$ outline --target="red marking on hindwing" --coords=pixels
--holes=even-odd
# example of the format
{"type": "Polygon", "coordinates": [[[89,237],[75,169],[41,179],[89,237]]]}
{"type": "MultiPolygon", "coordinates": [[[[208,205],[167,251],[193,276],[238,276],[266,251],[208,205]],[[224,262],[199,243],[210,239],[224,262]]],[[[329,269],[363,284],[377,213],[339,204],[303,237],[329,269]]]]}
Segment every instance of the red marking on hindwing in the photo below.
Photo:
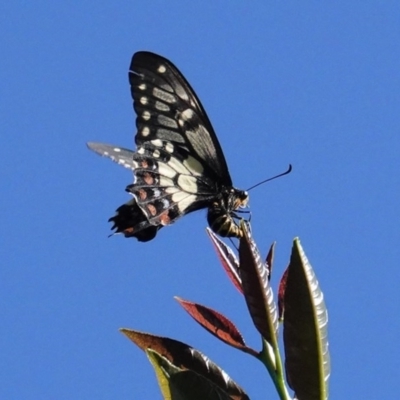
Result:
{"type": "Polygon", "coordinates": [[[143,189],[139,189],[138,192],[139,197],[141,200],[145,200],[147,197],[147,192],[143,189]]]}
{"type": "Polygon", "coordinates": [[[171,220],[170,216],[168,215],[169,213],[170,212],[166,211],[162,213],[159,218],[162,225],[166,225],[170,224],[171,220]]]}
{"type": "Polygon", "coordinates": [[[146,184],[150,185],[154,184],[154,179],[152,175],[149,173],[147,172],[143,174],[143,179],[146,184]]]}

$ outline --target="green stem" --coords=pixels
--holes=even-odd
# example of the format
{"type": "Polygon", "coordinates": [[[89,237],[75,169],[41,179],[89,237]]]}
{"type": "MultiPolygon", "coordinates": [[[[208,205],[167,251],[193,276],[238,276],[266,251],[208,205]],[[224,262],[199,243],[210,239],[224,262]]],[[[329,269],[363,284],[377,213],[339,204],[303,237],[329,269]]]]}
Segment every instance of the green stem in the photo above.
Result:
{"type": "Polygon", "coordinates": [[[263,339],[262,341],[263,349],[259,356],[260,361],[265,365],[270,375],[281,400],[292,400],[292,399],[285,384],[285,382],[280,354],[278,345],[274,342],[273,346],[267,342],[263,339]],[[273,353],[270,351],[272,349],[273,353]]]}

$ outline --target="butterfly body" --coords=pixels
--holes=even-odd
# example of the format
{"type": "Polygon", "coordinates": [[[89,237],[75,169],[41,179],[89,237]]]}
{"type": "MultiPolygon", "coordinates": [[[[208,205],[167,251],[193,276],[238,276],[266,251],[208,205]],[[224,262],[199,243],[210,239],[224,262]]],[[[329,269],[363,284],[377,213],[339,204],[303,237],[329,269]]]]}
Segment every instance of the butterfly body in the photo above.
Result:
{"type": "Polygon", "coordinates": [[[233,218],[239,219],[235,213],[235,210],[246,205],[248,200],[248,195],[246,191],[239,190],[232,187],[233,188],[227,188],[222,191],[220,196],[216,198],[208,209],[207,219],[210,227],[213,231],[224,237],[239,237],[243,234],[233,218]]]}
{"type": "Polygon", "coordinates": [[[147,241],[153,239],[161,227],[171,224],[184,215],[203,208],[208,208],[208,223],[213,230],[222,236],[237,237],[241,236],[241,232],[235,221],[235,210],[246,205],[248,198],[247,192],[234,188],[221,147],[205,111],[190,85],[176,67],[163,57],[147,52],[137,52],[132,59],[129,76],[136,117],[137,134],[134,139],[137,147],[135,152],[115,146],[98,143],[88,143],[88,147],[100,155],[106,156],[125,167],[133,170],[134,182],[125,189],[134,197],[130,201],[117,209],[117,214],[110,218],[116,233],[122,233],[127,237],[135,237],[140,241],[147,241]]]}

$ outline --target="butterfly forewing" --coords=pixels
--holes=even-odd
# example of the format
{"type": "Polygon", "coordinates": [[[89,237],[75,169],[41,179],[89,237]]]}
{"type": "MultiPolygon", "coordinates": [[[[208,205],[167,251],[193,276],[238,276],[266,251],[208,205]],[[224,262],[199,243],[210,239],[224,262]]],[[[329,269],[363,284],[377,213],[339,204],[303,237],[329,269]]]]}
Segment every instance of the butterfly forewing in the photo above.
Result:
{"type": "Polygon", "coordinates": [[[227,186],[232,185],[225,158],[211,124],[205,111],[190,85],[174,65],[166,59],[149,52],[139,52],[134,55],[131,63],[129,77],[134,106],[137,116],[136,123],[138,131],[135,139],[138,146],[156,139],[166,140],[176,147],[176,151],[185,149],[202,164],[207,173],[216,181],[227,186]]]}

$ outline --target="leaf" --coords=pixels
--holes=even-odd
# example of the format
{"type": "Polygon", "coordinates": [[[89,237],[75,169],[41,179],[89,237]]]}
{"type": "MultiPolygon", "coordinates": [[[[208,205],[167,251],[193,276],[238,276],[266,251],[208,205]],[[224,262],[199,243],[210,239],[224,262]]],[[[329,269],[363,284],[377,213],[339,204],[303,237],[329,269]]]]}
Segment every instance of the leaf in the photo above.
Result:
{"type": "Polygon", "coordinates": [[[164,357],[175,366],[181,369],[191,370],[208,379],[221,389],[229,394],[232,400],[247,400],[248,396],[223,370],[210,360],[203,354],[197,350],[179,341],[173,339],[157,336],[142,332],[126,329],[121,329],[121,332],[125,335],[144,351],[151,349],[157,352],[160,356],[164,357]]]}
{"type": "Polygon", "coordinates": [[[286,288],[287,279],[288,273],[288,268],[287,268],[282,276],[279,284],[278,293],[278,309],[279,321],[283,320],[284,308],[284,296],[286,288]]]}
{"type": "Polygon", "coordinates": [[[156,372],[158,381],[164,400],[232,400],[229,395],[209,380],[193,371],[179,369],[159,354],[153,350],[147,350],[146,352],[151,363],[156,372]]]}
{"type": "Polygon", "coordinates": [[[220,313],[212,309],[202,305],[184,300],[178,297],[175,297],[176,299],[187,312],[204,328],[219,339],[227,344],[257,357],[258,353],[253,349],[247,347],[242,336],[234,324],[226,317],[220,313]]]}
{"type": "Polygon", "coordinates": [[[265,263],[268,270],[269,281],[271,278],[273,266],[274,257],[276,242],[273,242],[271,246],[267,255],[265,263]]]}
{"type": "Polygon", "coordinates": [[[322,293],[314,272],[300,244],[299,240],[295,239],[293,244],[284,297],[284,340],[286,360],[285,364],[288,383],[293,390],[299,400],[324,400],[328,398],[328,383],[330,372],[330,362],[327,337],[327,328],[328,316],[322,293]]]}
{"type": "Polygon", "coordinates": [[[232,400],[231,396],[223,390],[214,384],[209,380],[193,371],[183,371],[172,375],[170,380],[172,395],[173,395],[172,400],[232,400]]]}
{"type": "Polygon", "coordinates": [[[276,347],[277,341],[278,321],[278,317],[271,287],[269,283],[268,270],[261,258],[258,250],[246,226],[242,221],[241,225],[244,235],[240,239],[239,249],[240,271],[242,286],[248,309],[254,324],[257,329],[267,342],[276,347]]]}
{"type": "Polygon", "coordinates": [[[227,246],[211,229],[207,227],[206,230],[213,244],[219,258],[223,267],[231,281],[240,293],[243,294],[240,275],[239,270],[239,263],[236,256],[230,247],[227,246]]]}
{"type": "Polygon", "coordinates": [[[172,395],[169,380],[170,377],[173,372],[181,371],[164,357],[163,357],[158,353],[152,350],[146,350],[146,353],[155,371],[159,386],[163,396],[164,400],[169,400],[173,398],[172,395]]]}

